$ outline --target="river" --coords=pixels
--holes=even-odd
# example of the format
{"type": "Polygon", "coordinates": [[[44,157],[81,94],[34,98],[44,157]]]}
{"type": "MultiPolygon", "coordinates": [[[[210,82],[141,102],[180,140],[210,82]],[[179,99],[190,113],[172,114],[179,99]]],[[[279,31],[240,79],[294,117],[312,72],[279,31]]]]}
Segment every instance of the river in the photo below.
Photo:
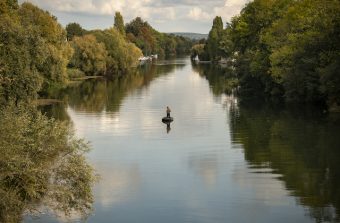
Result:
{"type": "MultiPolygon", "coordinates": [[[[241,106],[237,98],[226,94],[228,85],[221,71],[208,65],[192,65],[188,58],[159,61],[152,65],[148,65],[135,74],[109,81],[99,79],[86,81],[68,89],[60,96],[66,103],[47,107],[43,110],[55,118],[71,120],[77,135],[91,142],[92,149],[87,155],[89,161],[100,175],[100,179],[93,190],[95,201],[93,206],[95,210],[86,222],[143,222],[147,223],[154,222],[170,223],[191,222],[211,223],[216,222],[301,222],[338,222],[340,214],[340,115],[300,109],[279,109],[257,105],[241,106]],[[160,122],[165,113],[166,105],[171,108],[174,119],[170,126],[160,122]]],[[[24,222],[63,222],[67,219],[46,212],[37,218],[26,216],[24,222]]],[[[83,221],[75,214],[69,220],[73,222],[83,221]]]]}

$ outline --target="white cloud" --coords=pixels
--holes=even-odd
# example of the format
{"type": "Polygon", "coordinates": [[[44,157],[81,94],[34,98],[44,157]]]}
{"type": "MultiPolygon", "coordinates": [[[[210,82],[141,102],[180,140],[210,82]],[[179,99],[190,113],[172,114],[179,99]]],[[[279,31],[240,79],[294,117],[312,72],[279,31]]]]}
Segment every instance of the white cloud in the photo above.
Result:
{"type": "Polygon", "coordinates": [[[224,21],[230,21],[230,19],[234,16],[239,14],[241,10],[245,5],[245,4],[249,2],[251,0],[226,0],[223,7],[214,7],[213,12],[214,15],[222,17],[224,21]]]}
{"type": "Polygon", "coordinates": [[[190,9],[188,16],[188,18],[195,20],[204,20],[209,19],[211,18],[209,14],[208,13],[203,11],[202,9],[198,7],[193,7],[195,8],[190,9]]]}

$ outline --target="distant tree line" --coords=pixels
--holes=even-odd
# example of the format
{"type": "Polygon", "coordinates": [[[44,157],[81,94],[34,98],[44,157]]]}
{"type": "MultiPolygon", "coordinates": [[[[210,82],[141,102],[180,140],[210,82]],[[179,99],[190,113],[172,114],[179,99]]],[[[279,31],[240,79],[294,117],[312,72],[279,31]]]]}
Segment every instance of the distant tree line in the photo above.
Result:
{"type": "Polygon", "coordinates": [[[101,30],[86,30],[76,23],[69,23],[65,29],[58,23],[56,17],[26,1],[20,6],[16,0],[1,0],[0,5],[0,104],[13,100],[17,103],[21,101],[30,101],[36,99],[38,94],[44,94],[64,86],[72,78],[97,75],[114,76],[125,74],[138,64],[138,58],[144,55],[157,54],[161,57],[189,53],[194,42],[186,38],[162,33],[155,30],[146,22],[139,17],[125,25],[121,14],[116,12],[112,28],[101,30]]]}
{"type": "Polygon", "coordinates": [[[193,45],[193,40],[185,37],[179,36],[172,34],[160,33],[150,26],[148,22],[144,21],[139,17],[126,24],[125,29],[126,34],[128,40],[134,43],[143,51],[144,55],[158,54],[161,57],[166,57],[186,54],[190,54],[190,50],[193,45]]]}
{"type": "Polygon", "coordinates": [[[224,28],[221,17],[215,17],[207,42],[203,45],[195,45],[192,50],[192,57],[197,56],[201,59],[216,62],[222,59],[228,62],[229,66],[233,67],[234,73],[238,78],[240,83],[239,94],[245,98],[265,98],[269,100],[283,100],[287,102],[304,103],[316,103],[327,104],[331,107],[340,107],[340,2],[336,0],[254,0],[246,5],[238,16],[234,17],[224,28]]]}

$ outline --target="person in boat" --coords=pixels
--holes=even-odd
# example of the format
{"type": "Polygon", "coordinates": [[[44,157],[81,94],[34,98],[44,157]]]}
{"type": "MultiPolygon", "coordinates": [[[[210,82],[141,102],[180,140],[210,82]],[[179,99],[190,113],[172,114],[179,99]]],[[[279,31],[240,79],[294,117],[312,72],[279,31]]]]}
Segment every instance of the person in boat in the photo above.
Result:
{"type": "Polygon", "coordinates": [[[167,118],[170,118],[170,113],[171,111],[169,107],[167,106],[166,110],[167,118]]]}

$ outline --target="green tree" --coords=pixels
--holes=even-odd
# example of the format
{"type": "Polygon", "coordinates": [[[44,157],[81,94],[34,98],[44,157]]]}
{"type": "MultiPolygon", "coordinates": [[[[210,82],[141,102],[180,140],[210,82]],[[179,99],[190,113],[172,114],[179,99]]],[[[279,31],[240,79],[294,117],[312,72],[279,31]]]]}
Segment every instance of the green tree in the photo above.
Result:
{"type": "Polygon", "coordinates": [[[272,0],[257,0],[250,3],[242,10],[240,17],[234,18],[230,26],[231,32],[230,31],[231,38],[234,43],[235,50],[238,54],[236,66],[241,85],[240,92],[246,97],[266,98],[272,100],[282,97],[283,93],[282,86],[277,84],[272,78],[270,74],[270,62],[269,57],[271,53],[271,47],[263,41],[263,36],[275,21],[279,20],[292,2],[291,0],[280,0],[276,1],[272,0]]]}
{"type": "Polygon", "coordinates": [[[191,49],[191,58],[193,59],[197,56],[198,56],[199,60],[204,61],[205,61],[209,60],[209,56],[206,51],[205,48],[205,44],[198,44],[194,45],[191,49]]]}
{"type": "Polygon", "coordinates": [[[101,75],[105,74],[106,70],[106,66],[107,52],[104,43],[98,43],[95,36],[91,35],[86,35],[81,37],[74,37],[71,44],[74,50],[73,56],[70,62],[70,66],[79,69],[88,75],[101,75]]]}
{"type": "Polygon", "coordinates": [[[44,205],[59,213],[63,213],[67,216],[72,213],[76,213],[85,217],[91,212],[93,200],[92,188],[96,178],[93,168],[87,162],[83,154],[89,150],[89,145],[82,140],[75,137],[73,132],[68,123],[49,119],[38,111],[35,107],[20,106],[14,106],[10,103],[8,106],[0,108],[0,212],[0,222],[21,222],[24,212],[27,214],[34,212],[39,205],[44,205]]]}
{"type": "Polygon", "coordinates": [[[115,14],[114,21],[114,27],[123,35],[125,35],[125,30],[124,21],[122,15],[121,16],[120,12],[117,11],[115,14]]]}
{"type": "Polygon", "coordinates": [[[29,3],[24,3],[19,7],[6,7],[10,10],[3,14],[0,19],[1,34],[0,37],[0,62],[1,66],[0,73],[0,95],[7,100],[13,99],[17,101],[22,100],[29,100],[37,97],[37,92],[54,86],[63,84],[67,79],[66,66],[72,53],[72,50],[66,41],[66,34],[62,27],[57,22],[49,13],[42,10],[29,3]]]}
{"type": "Polygon", "coordinates": [[[126,26],[127,39],[132,42],[136,44],[142,51],[145,55],[156,54],[163,56],[173,56],[177,54],[189,54],[191,48],[194,42],[186,38],[180,37],[170,34],[161,33],[157,31],[139,17],[137,17],[129,23],[126,26]]]}
{"type": "Polygon", "coordinates": [[[71,41],[72,40],[74,36],[82,36],[84,35],[86,31],[77,23],[69,23],[66,27],[67,36],[67,40],[71,41]]]}
{"type": "Polygon", "coordinates": [[[210,60],[211,60],[215,61],[220,59],[221,56],[220,45],[221,38],[223,34],[223,25],[222,18],[218,16],[217,15],[213,21],[213,25],[212,28],[209,33],[207,42],[206,47],[210,60]]]}
{"type": "Polygon", "coordinates": [[[287,101],[306,102],[311,102],[328,101],[329,105],[340,105],[339,76],[337,70],[339,66],[340,45],[338,40],[339,36],[340,12],[340,5],[339,1],[329,1],[325,5],[323,1],[317,0],[313,1],[309,0],[305,0],[294,3],[283,15],[283,17],[274,24],[265,37],[265,41],[272,47],[272,54],[270,55],[271,69],[271,73],[276,82],[283,85],[285,90],[285,97],[287,101]]]}
{"type": "Polygon", "coordinates": [[[106,69],[107,75],[114,75],[118,73],[126,73],[130,68],[138,65],[138,59],[142,54],[141,50],[134,45],[133,43],[127,42],[124,36],[119,33],[117,29],[112,28],[102,31],[93,31],[92,34],[96,37],[97,41],[104,44],[107,51],[108,55],[106,62],[106,69]]]}
{"type": "Polygon", "coordinates": [[[18,2],[17,0],[1,0],[0,3],[0,15],[3,14],[5,14],[9,12],[18,8],[19,7],[18,2]]]}

